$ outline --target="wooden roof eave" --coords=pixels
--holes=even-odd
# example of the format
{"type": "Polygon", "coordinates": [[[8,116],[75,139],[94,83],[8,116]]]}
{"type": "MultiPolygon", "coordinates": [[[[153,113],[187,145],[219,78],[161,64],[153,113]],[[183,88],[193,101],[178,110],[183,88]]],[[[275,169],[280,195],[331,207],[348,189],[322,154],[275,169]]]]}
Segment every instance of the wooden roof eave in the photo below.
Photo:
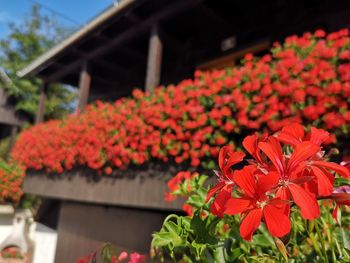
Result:
{"type": "Polygon", "coordinates": [[[25,77],[29,75],[34,75],[51,63],[57,55],[58,55],[67,48],[77,42],[100,26],[102,24],[118,13],[122,11],[135,2],[137,0],[125,0],[120,3],[110,8],[94,19],[86,25],[66,39],[49,50],[40,56],[31,63],[21,70],[17,72],[18,77],[25,77]]]}
{"type": "MultiPolygon", "coordinates": [[[[75,49],[83,40],[88,38],[88,36],[93,35],[94,39],[99,38],[97,32],[102,24],[102,22],[84,34],[79,31],[71,37],[44,54],[25,68],[17,73],[20,78],[29,75],[35,75],[41,77],[46,82],[60,82],[62,78],[73,72],[77,73],[84,63],[98,59],[113,49],[117,46],[121,47],[125,43],[147,32],[155,23],[172,17],[201,3],[203,0],[179,0],[165,6],[134,24],[122,32],[110,38],[108,42],[101,46],[97,46],[85,54],[59,68],[54,70],[48,74],[43,71],[47,70],[52,64],[56,64],[57,60],[61,58],[64,54],[75,49]],[[76,39],[70,40],[74,37],[76,39]]],[[[128,10],[140,2],[140,0],[126,0],[121,3],[125,6],[124,9],[129,6],[128,10]],[[129,3],[126,7],[126,3],[129,3]]],[[[112,18],[112,14],[103,20],[106,24],[112,18]]]]}

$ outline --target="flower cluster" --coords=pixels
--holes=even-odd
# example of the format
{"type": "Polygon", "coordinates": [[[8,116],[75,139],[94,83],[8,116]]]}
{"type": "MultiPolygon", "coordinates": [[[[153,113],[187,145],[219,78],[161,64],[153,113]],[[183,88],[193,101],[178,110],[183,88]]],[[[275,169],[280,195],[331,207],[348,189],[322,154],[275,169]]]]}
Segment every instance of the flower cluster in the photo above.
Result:
{"type": "MultiPolygon", "coordinates": [[[[202,180],[197,172],[193,173],[189,171],[180,171],[172,178],[167,183],[169,191],[165,193],[165,201],[169,202],[173,201],[179,196],[187,199],[193,191],[198,191],[198,186],[202,186],[202,180]]],[[[182,208],[187,215],[192,216],[193,214],[193,208],[190,204],[185,203],[182,208]]]]}
{"type": "Polygon", "coordinates": [[[169,190],[170,191],[165,194],[165,200],[168,202],[175,200],[177,195],[183,196],[187,196],[190,191],[191,193],[191,186],[190,184],[193,179],[198,176],[198,173],[193,173],[192,175],[190,171],[180,171],[173,177],[167,183],[169,190]]]}
{"type": "Polygon", "coordinates": [[[12,162],[7,163],[0,159],[0,203],[7,201],[19,202],[20,198],[23,194],[23,192],[21,189],[21,185],[23,181],[24,174],[24,170],[22,166],[17,165],[16,163],[12,162]]]}
{"type": "MultiPolygon", "coordinates": [[[[113,103],[98,102],[93,105],[89,105],[84,113],[73,115],[61,121],[50,121],[25,130],[20,136],[12,152],[12,156],[23,163],[27,168],[60,173],[82,164],[105,174],[112,174],[114,169],[126,168],[130,164],[140,165],[152,159],[166,162],[171,160],[177,163],[187,162],[194,167],[205,163],[205,159],[217,156],[219,147],[226,144],[231,143],[241,135],[256,130],[276,131],[288,123],[297,122],[331,130],[334,135],[345,134],[349,131],[350,117],[349,99],[350,93],[350,39],[347,29],[326,35],[321,29],[312,34],[306,33],[300,37],[294,36],[288,37],[283,45],[275,43],[270,53],[258,59],[248,53],[242,61],[242,65],[224,70],[216,70],[208,72],[196,72],[193,80],[185,80],[177,85],[157,88],[152,95],[135,89],[131,98],[123,98],[113,103]]],[[[330,141],[335,141],[335,136],[331,136],[330,141]]]]}
{"type": "Polygon", "coordinates": [[[264,134],[260,136],[256,134],[248,136],[243,140],[243,145],[251,157],[241,169],[232,168],[243,161],[245,154],[240,151],[233,151],[226,146],[221,149],[219,155],[219,163],[220,171],[217,172],[219,183],[208,191],[207,202],[215,195],[215,197],[211,205],[211,213],[221,217],[225,214],[231,215],[240,214],[243,219],[240,228],[240,234],[244,239],[251,240],[253,234],[263,220],[272,236],[282,237],[288,234],[291,228],[290,218],[291,206],[295,204],[299,208],[301,215],[304,219],[314,219],[320,217],[320,209],[317,199],[332,199],[339,205],[350,205],[349,186],[343,186],[335,189],[334,185],[335,179],[334,173],[350,180],[350,171],[345,167],[327,160],[322,144],[330,139],[330,134],[324,130],[311,127],[311,131],[306,134],[303,126],[295,123],[284,127],[278,132],[271,136],[264,134]]]}
{"type": "Polygon", "coordinates": [[[1,258],[6,259],[24,259],[25,257],[21,251],[18,248],[14,247],[9,247],[7,248],[6,248],[0,252],[0,260],[1,258]]]}

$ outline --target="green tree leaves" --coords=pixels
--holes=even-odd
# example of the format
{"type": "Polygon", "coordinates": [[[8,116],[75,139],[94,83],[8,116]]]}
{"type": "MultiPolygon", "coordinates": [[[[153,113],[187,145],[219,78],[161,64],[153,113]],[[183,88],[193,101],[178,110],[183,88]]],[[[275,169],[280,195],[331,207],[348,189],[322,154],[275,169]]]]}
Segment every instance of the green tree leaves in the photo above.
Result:
{"type": "MultiPolygon", "coordinates": [[[[4,39],[0,40],[0,65],[8,75],[13,83],[1,83],[0,88],[5,88],[10,96],[16,97],[16,110],[24,112],[34,116],[38,107],[39,95],[39,89],[41,82],[39,79],[30,77],[20,78],[17,76],[17,72],[22,69],[35,59],[72,32],[72,29],[60,27],[55,18],[42,14],[38,5],[33,5],[29,15],[19,24],[10,23],[10,34],[4,39]]],[[[59,118],[63,116],[71,110],[73,102],[76,96],[76,92],[63,85],[54,84],[49,86],[48,92],[48,96],[45,107],[45,116],[52,118],[59,118]]]]}

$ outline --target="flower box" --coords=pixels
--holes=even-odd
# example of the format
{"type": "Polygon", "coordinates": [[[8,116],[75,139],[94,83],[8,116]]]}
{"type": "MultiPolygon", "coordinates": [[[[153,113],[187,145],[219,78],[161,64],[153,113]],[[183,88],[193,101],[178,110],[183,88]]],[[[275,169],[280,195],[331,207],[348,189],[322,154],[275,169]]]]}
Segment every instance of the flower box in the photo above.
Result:
{"type": "Polygon", "coordinates": [[[117,171],[111,176],[98,176],[95,171],[85,168],[81,168],[72,170],[59,175],[49,175],[41,171],[28,171],[24,181],[23,188],[25,193],[35,194],[44,197],[64,200],[68,200],[98,204],[144,208],[147,209],[155,209],[175,211],[180,211],[184,201],[180,200],[168,203],[164,199],[164,195],[167,190],[167,181],[183,168],[162,164],[164,163],[152,163],[141,167],[133,167],[129,169],[117,171]]]}

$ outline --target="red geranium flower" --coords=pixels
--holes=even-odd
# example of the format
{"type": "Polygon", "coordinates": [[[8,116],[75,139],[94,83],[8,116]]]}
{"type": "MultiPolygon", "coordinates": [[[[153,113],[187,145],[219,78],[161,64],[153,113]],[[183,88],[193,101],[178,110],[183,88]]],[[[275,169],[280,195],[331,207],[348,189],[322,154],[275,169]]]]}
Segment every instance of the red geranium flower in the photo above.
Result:
{"type": "Polygon", "coordinates": [[[244,154],[239,152],[234,152],[226,147],[220,149],[219,164],[221,171],[218,175],[219,184],[210,189],[207,196],[207,202],[215,193],[219,192],[211,205],[211,212],[217,216],[240,214],[243,218],[240,229],[241,236],[249,241],[263,219],[270,233],[274,236],[281,237],[287,234],[290,230],[289,216],[291,200],[300,208],[301,215],[306,219],[314,219],[320,216],[320,210],[317,200],[327,198],[336,201],[335,213],[339,204],[349,205],[349,194],[343,192],[349,188],[340,188],[334,191],[334,176],[330,171],[333,171],[344,177],[349,177],[349,170],[343,166],[326,160],[322,144],[330,138],[330,134],[323,130],[312,127],[310,133],[306,134],[303,126],[296,124],[285,126],[279,133],[269,137],[265,134],[259,137],[256,133],[243,139],[243,145],[255,160],[248,160],[248,164],[242,170],[233,170],[231,166],[243,160],[244,154]],[[285,148],[282,148],[280,141],[284,143],[285,148]]]}
{"type": "Polygon", "coordinates": [[[244,152],[234,152],[229,146],[225,146],[220,149],[219,155],[219,166],[221,171],[215,171],[218,178],[219,183],[215,186],[210,189],[207,194],[206,201],[207,201],[217,193],[216,197],[211,205],[211,212],[216,215],[222,216],[224,211],[226,202],[231,196],[232,189],[234,184],[233,177],[233,170],[230,168],[234,165],[242,161],[245,156],[244,152]]]}
{"type": "Polygon", "coordinates": [[[302,216],[306,219],[314,219],[320,216],[320,211],[316,198],[313,194],[305,190],[305,189],[299,185],[306,182],[311,179],[298,172],[298,170],[301,166],[305,165],[305,161],[309,159],[317,153],[320,149],[320,147],[310,142],[302,142],[296,146],[292,155],[288,159],[283,155],[281,146],[277,139],[273,137],[269,137],[268,142],[259,142],[259,147],[271,161],[279,175],[279,181],[277,187],[278,187],[277,196],[286,200],[293,198],[294,202],[300,207],[302,216]]]}
{"type": "Polygon", "coordinates": [[[255,168],[252,166],[247,166],[234,174],[234,181],[244,192],[240,198],[231,198],[227,201],[226,206],[225,213],[232,215],[240,213],[244,213],[244,218],[242,221],[240,228],[240,233],[243,238],[247,240],[251,240],[253,234],[259,226],[262,218],[263,218],[266,225],[270,233],[274,236],[281,237],[289,233],[291,227],[289,219],[287,214],[285,214],[285,207],[289,205],[288,202],[279,198],[270,198],[269,193],[277,184],[280,176],[275,172],[271,172],[267,175],[261,176],[256,180],[254,173],[255,168]]]}
{"type": "MultiPolygon", "coordinates": [[[[325,162],[323,159],[324,153],[320,148],[318,152],[310,158],[304,166],[306,169],[304,172],[304,176],[309,175],[313,177],[311,181],[308,184],[309,189],[316,194],[322,196],[329,196],[332,192],[333,188],[334,176],[327,170],[332,170],[336,172],[345,177],[349,177],[349,173],[346,168],[338,164],[331,162],[325,162]]],[[[324,143],[330,140],[330,134],[324,130],[311,127],[311,131],[309,134],[305,135],[304,127],[299,124],[295,123],[285,127],[277,134],[277,138],[282,142],[292,145],[294,147],[304,142],[310,142],[318,146],[320,146],[324,143]]]]}

